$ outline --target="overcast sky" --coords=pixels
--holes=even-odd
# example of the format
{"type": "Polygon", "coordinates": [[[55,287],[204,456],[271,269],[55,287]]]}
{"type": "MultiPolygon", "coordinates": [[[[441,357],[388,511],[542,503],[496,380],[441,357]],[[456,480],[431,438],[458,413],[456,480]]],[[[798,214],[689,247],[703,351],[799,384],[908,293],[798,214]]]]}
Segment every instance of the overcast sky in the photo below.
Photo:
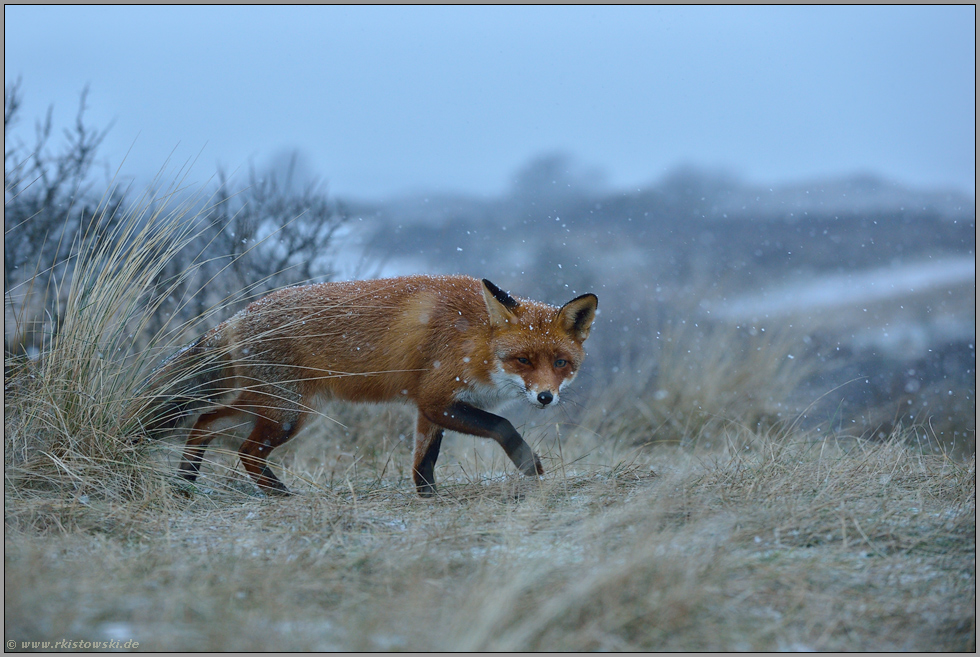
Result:
{"type": "Polygon", "coordinates": [[[369,198],[425,190],[499,194],[510,188],[516,171],[534,155],[559,150],[605,172],[608,185],[636,187],[656,181],[679,164],[722,168],[751,182],[777,183],[854,173],[870,173],[916,187],[952,187],[975,195],[975,8],[971,6],[919,7],[283,7],[5,6],[5,85],[22,78],[23,116],[13,136],[29,141],[34,121],[53,103],[57,124],[73,120],[82,87],[89,85],[87,118],[93,126],[113,124],[102,154],[117,166],[130,151],[123,172],[137,177],[155,174],[175,149],[178,162],[201,154],[193,171],[206,178],[219,164],[230,170],[264,165],[283,152],[297,148],[336,195],[369,198]]]}

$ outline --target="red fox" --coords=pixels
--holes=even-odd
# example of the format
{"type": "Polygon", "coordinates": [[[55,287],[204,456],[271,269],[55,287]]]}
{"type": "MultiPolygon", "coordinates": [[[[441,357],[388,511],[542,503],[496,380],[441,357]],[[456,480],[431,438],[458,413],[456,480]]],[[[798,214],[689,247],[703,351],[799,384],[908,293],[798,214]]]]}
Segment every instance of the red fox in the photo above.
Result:
{"type": "Polygon", "coordinates": [[[240,459],[255,483],[265,492],[288,495],[289,491],[270,469],[266,459],[270,452],[293,437],[321,398],[360,402],[404,401],[418,407],[412,476],[419,496],[430,497],[436,493],[434,469],[445,429],[496,440],[523,475],[544,474],[540,460],[510,422],[488,410],[517,397],[539,408],[555,405],[580,368],[598,303],[595,294],[582,294],[559,308],[507,294],[491,282],[463,276],[414,276],[376,280],[323,283],[283,289],[261,298],[166,360],[150,377],[141,396],[140,423],[149,436],[194,418],[178,473],[188,481],[196,480],[206,447],[216,433],[208,430],[215,421],[235,415],[254,424],[239,451],[240,459]]]}

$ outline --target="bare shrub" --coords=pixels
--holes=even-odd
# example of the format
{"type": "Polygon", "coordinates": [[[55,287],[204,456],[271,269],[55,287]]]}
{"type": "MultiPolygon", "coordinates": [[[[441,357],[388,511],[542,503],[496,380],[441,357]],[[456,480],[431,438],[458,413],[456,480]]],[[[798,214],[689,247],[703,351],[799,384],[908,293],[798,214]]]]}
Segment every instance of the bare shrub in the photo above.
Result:
{"type": "MultiPolygon", "coordinates": [[[[328,196],[325,184],[317,180],[301,182],[294,179],[295,156],[285,170],[251,171],[243,184],[218,171],[218,188],[208,197],[199,193],[187,194],[184,181],[146,195],[154,205],[185,205],[184,218],[195,223],[194,236],[166,258],[156,271],[155,292],[162,299],[147,329],[151,335],[165,327],[181,328],[185,339],[201,327],[216,323],[213,313],[226,314],[254,298],[281,286],[330,279],[334,274],[332,249],[336,236],[349,219],[345,208],[328,196]]],[[[126,191],[110,180],[105,193],[94,193],[93,171],[98,151],[107,131],[90,128],[84,120],[87,93],[83,90],[74,126],[65,132],[60,150],[54,150],[51,111],[37,126],[35,142],[29,146],[5,138],[5,354],[38,356],[46,340],[58,332],[66,305],[65,294],[77,263],[77,254],[104,247],[100,240],[118,239],[117,223],[134,221],[126,191]]],[[[5,137],[20,117],[20,85],[16,83],[5,86],[5,137]]],[[[147,205],[141,209],[141,222],[158,211],[147,205]]]]}
{"type": "MultiPolygon", "coordinates": [[[[169,260],[160,278],[162,284],[177,277],[193,264],[196,274],[183,278],[160,308],[164,316],[157,321],[188,323],[200,319],[204,326],[212,325],[246,303],[274,289],[294,284],[328,280],[336,274],[333,264],[335,239],[349,219],[344,207],[330,198],[324,184],[316,180],[300,185],[293,181],[291,170],[259,172],[252,168],[246,183],[241,188],[222,171],[218,172],[218,186],[207,207],[208,223],[193,242],[169,260]],[[220,317],[214,312],[220,308],[220,317]]],[[[187,324],[188,328],[200,330],[200,324],[187,324]]],[[[194,337],[190,332],[184,338],[194,337]]]]}
{"type": "Polygon", "coordinates": [[[65,130],[60,150],[55,151],[52,142],[52,112],[50,108],[45,118],[37,123],[34,143],[29,146],[10,138],[9,130],[19,120],[20,102],[20,81],[5,86],[4,269],[5,301],[5,354],[38,354],[44,334],[57,331],[61,319],[58,289],[74,265],[69,256],[85,243],[85,248],[98,248],[96,241],[111,235],[111,224],[117,221],[123,195],[113,186],[101,197],[92,195],[92,174],[97,152],[107,132],[90,128],[84,121],[87,92],[83,90],[73,128],[65,130]],[[91,231],[91,223],[98,214],[103,230],[91,231]]]}

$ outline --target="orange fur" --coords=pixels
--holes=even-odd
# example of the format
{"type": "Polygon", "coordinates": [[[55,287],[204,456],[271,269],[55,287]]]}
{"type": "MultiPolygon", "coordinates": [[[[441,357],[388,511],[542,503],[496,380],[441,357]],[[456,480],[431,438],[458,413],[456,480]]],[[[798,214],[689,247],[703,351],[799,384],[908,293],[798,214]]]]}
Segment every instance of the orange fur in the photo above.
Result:
{"type": "Polygon", "coordinates": [[[222,417],[239,416],[253,420],[253,429],[239,451],[244,466],[262,488],[271,492],[288,492],[267,466],[267,453],[293,436],[319,399],[333,398],[355,402],[406,402],[418,407],[413,476],[421,496],[435,494],[433,470],[444,428],[497,440],[525,475],[542,474],[541,462],[508,421],[486,410],[516,397],[540,407],[558,402],[562,386],[575,376],[585,355],[582,347],[595,316],[596,296],[582,295],[560,308],[525,299],[515,300],[488,282],[462,276],[412,276],[378,280],[327,283],[282,289],[255,302],[167,361],[151,379],[149,388],[170,399],[171,413],[196,415],[180,468],[182,476],[193,481],[211,436],[210,425],[222,417]]]}

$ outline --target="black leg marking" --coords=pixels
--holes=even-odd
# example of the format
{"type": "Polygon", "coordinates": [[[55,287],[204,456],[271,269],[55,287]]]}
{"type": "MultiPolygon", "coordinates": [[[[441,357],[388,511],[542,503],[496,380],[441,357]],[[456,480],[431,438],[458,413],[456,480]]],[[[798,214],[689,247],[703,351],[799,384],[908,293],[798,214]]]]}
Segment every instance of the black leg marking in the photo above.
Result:
{"type": "Polygon", "coordinates": [[[436,494],[436,490],[434,472],[434,467],[438,457],[444,433],[443,429],[436,429],[435,433],[428,446],[418,462],[414,474],[414,479],[417,489],[419,495],[423,497],[432,497],[436,494]]]}
{"type": "Polygon", "coordinates": [[[444,428],[462,433],[493,439],[501,445],[507,455],[523,474],[530,476],[543,474],[544,470],[538,457],[508,420],[465,403],[458,402],[451,405],[441,413],[425,416],[429,421],[444,428]]]}

